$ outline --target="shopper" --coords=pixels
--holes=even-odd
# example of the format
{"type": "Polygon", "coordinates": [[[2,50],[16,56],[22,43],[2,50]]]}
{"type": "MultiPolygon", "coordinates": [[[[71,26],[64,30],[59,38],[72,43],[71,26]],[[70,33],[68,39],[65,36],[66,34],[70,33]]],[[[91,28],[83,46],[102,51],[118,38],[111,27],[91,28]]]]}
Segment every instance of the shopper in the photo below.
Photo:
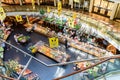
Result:
{"type": "Polygon", "coordinates": [[[67,50],[68,46],[68,41],[69,40],[65,39],[65,47],[67,50]]]}

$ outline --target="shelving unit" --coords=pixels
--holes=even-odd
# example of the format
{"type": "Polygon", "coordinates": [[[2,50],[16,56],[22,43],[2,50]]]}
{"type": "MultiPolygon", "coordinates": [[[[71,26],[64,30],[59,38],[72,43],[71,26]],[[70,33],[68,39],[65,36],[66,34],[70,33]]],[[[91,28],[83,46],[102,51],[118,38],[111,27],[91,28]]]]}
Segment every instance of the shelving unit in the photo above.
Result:
{"type": "Polygon", "coordinates": [[[57,62],[59,62],[59,63],[68,61],[70,57],[70,55],[69,55],[65,52],[60,51],[56,49],[52,49],[43,42],[42,41],[38,41],[40,42],[37,42],[34,46],[38,51],[39,52],[44,55],[52,59],[57,62]]]}

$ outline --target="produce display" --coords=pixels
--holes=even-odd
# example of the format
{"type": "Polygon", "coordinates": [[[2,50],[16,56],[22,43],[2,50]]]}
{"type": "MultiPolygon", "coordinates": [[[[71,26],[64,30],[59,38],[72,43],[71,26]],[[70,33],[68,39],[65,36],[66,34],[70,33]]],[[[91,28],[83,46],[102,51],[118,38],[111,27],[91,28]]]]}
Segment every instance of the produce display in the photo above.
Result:
{"type": "Polygon", "coordinates": [[[18,34],[14,35],[14,38],[16,42],[22,43],[26,43],[30,38],[29,36],[25,36],[22,34],[18,34]]]}
{"type": "Polygon", "coordinates": [[[4,28],[2,25],[0,28],[0,38],[4,39],[5,41],[7,39],[11,32],[11,28],[4,28]]]}
{"type": "Polygon", "coordinates": [[[64,62],[68,61],[70,57],[67,53],[57,50],[52,49],[45,44],[44,42],[40,41],[38,42],[33,46],[39,51],[37,52],[39,52],[54,60],[58,62],[64,62]]]}
{"type": "MultiPolygon", "coordinates": [[[[10,60],[6,62],[3,62],[5,63],[1,65],[0,63],[0,74],[1,74],[7,77],[11,77],[17,79],[21,73],[21,72],[24,68],[25,67],[17,62],[19,61],[14,60],[10,60]]],[[[27,69],[25,70],[24,71],[20,79],[21,80],[35,80],[39,79],[39,76],[31,71],[32,70],[27,69]]]]}

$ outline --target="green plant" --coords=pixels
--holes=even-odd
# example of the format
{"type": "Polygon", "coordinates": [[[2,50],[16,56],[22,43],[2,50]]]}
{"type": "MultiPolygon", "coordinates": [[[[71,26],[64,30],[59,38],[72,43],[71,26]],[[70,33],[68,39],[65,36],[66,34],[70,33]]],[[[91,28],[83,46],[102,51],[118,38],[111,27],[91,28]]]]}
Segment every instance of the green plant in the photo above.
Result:
{"type": "Polygon", "coordinates": [[[5,63],[5,65],[7,68],[7,74],[9,75],[13,72],[17,72],[15,71],[19,68],[19,64],[18,61],[14,60],[9,60],[9,61],[5,63]]]}
{"type": "Polygon", "coordinates": [[[45,11],[42,9],[40,9],[40,14],[43,15],[45,14],[45,11]]]}

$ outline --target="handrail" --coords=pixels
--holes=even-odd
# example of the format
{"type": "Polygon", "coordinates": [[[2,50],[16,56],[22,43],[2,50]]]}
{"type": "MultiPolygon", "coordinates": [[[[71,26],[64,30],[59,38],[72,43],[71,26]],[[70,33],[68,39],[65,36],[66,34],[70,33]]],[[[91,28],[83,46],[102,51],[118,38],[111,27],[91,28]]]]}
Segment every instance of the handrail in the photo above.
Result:
{"type": "Polygon", "coordinates": [[[53,79],[54,80],[59,80],[73,75],[81,72],[91,68],[96,66],[111,59],[113,59],[120,58],[120,56],[116,57],[107,58],[101,61],[96,63],[97,64],[94,64],[81,70],[76,71],[72,73],[66,75],[53,79]]]}
{"type": "Polygon", "coordinates": [[[49,67],[58,66],[70,64],[80,62],[90,61],[97,60],[102,60],[110,58],[116,59],[114,58],[120,58],[120,55],[107,56],[103,57],[96,58],[88,59],[76,60],[62,63],[51,64],[47,64],[40,60],[36,58],[24,51],[18,48],[13,45],[2,39],[0,39],[2,41],[16,49],[24,54],[29,56],[33,58],[31,59],[34,59],[40,63],[41,63],[46,66],[49,67]]]}
{"type": "Polygon", "coordinates": [[[6,76],[5,76],[1,74],[0,73],[0,77],[5,78],[11,80],[19,80],[14,78],[13,78],[6,76]]]}

